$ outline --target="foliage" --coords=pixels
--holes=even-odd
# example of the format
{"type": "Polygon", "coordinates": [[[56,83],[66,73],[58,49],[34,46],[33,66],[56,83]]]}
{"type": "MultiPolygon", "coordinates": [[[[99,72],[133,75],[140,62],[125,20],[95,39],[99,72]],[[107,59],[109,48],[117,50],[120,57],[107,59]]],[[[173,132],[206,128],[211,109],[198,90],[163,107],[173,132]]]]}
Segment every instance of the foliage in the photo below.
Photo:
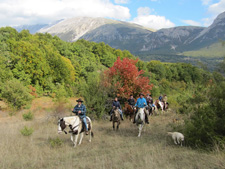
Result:
{"type": "Polygon", "coordinates": [[[188,144],[192,146],[203,147],[207,147],[215,145],[213,144],[225,145],[225,127],[224,123],[225,117],[225,82],[219,82],[206,89],[195,92],[194,96],[188,100],[193,106],[189,105],[189,112],[191,109],[190,118],[186,120],[184,128],[184,132],[186,136],[188,144]]]}
{"type": "Polygon", "coordinates": [[[63,142],[60,138],[56,137],[58,138],[49,138],[48,140],[51,147],[53,148],[62,146],[63,142]]]}
{"type": "Polygon", "coordinates": [[[23,115],[23,119],[26,121],[32,120],[33,118],[33,114],[29,111],[28,113],[24,113],[23,115]]]}
{"type": "Polygon", "coordinates": [[[33,128],[30,128],[26,126],[24,126],[24,128],[20,130],[21,134],[24,136],[30,136],[33,132],[34,131],[33,128]]]}
{"type": "Polygon", "coordinates": [[[2,88],[2,97],[10,104],[15,108],[18,109],[25,105],[31,101],[32,97],[29,93],[29,89],[24,86],[21,82],[15,79],[11,79],[13,80],[6,81],[6,82],[2,88]]]}
{"type": "Polygon", "coordinates": [[[118,95],[123,98],[128,98],[130,94],[132,94],[136,97],[139,93],[143,92],[144,93],[150,93],[151,88],[152,90],[152,84],[151,86],[149,79],[146,77],[141,76],[144,72],[143,70],[139,71],[135,64],[139,61],[137,60],[133,60],[128,58],[124,58],[122,61],[119,57],[112,67],[105,71],[105,73],[108,78],[107,86],[112,85],[110,84],[114,85],[116,94],[120,94],[118,95]]]}
{"type": "Polygon", "coordinates": [[[81,92],[83,97],[84,97],[87,108],[87,112],[93,117],[93,116],[97,116],[99,118],[103,116],[106,112],[108,112],[111,107],[110,96],[111,89],[102,87],[103,85],[104,80],[104,76],[101,74],[100,74],[93,73],[89,75],[86,82],[83,81],[81,84],[81,92]]]}

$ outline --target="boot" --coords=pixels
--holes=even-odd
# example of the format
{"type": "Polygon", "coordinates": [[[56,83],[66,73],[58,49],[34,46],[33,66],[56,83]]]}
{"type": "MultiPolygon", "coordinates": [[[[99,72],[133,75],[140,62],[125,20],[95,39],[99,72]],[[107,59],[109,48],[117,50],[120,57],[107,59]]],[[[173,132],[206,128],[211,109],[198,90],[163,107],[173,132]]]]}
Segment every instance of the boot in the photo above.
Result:
{"type": "Polygon", "coordinates": [[[110,121],[112,121],[112,115],[110,115],[110,121]]]}
{"type": "Polygon", "coordinates": [[[124,120],[122,115],[120,113],[121,120],[123,121],[124,120]]]}
{"type": "Polygon", "coordinates": [[[86,131],[86,135],[88,135],[88,131],[86,131]]]}

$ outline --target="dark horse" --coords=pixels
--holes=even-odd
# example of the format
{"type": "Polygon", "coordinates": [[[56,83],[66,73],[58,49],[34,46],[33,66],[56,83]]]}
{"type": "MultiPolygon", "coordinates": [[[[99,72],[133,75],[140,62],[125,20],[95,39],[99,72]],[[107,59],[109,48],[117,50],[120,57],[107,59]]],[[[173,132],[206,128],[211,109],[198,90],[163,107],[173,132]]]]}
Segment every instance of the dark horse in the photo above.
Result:
{"type": "Polygon", "coordinates": [[[112,115],[113,129],[114,131],[115,129],[115,123],[117,123],[117,131],[119,129],[120,121],[120,113],[118,107],[116,110],[115,108],[112,115]]]}
{"type": "Polygon", "coordinates": [[[135,112],[132,106],[127,103],[125,104],[124,113],[125,114],[127,118],[128,116],[130,121],[132,121],[134,118],[135,112]]]}

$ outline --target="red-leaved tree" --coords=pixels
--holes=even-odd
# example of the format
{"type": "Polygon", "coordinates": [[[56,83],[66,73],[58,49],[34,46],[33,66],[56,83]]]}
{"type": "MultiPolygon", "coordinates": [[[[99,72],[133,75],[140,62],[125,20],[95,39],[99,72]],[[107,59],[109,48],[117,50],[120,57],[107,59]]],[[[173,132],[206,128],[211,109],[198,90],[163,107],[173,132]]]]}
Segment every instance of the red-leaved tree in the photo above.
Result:
{"type": "Polygon", "coordinates": [[[145,93],[143,94],[149,93],[152,89],[153,85],[152,85],[147,77],[142,76],[144,72],[143,70],[139,71],[135,64],[138,62],[138,58],[137,60],[133,60],[128,58],[125,58],[122,60],[118,57],[116,61],[112,67],[105,71],[105,76],[106,74],[107,79],[105,82],[106,87],[107,86],[113,86],[115,94],[116,94],[123,98],[127,98],[132,94],[136,97],[140,93],[145,93]]]}

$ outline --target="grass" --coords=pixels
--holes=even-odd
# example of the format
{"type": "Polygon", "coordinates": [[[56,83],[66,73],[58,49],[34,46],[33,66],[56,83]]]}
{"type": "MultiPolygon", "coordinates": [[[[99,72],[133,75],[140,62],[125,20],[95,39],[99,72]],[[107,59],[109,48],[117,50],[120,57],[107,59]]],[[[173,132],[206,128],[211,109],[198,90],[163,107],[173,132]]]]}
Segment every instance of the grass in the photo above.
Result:
{"type": "Polygon", "coordinates": [[[15,122],[11,121],[3,121],[0,123],[1,135],[5,137],[0,137],[0,168],[3,169],[38,169],[42,168],[55,169],[91,168],[104,169],[118,168],[159,169],[206,169],[225,168],[225,154],[218,150],[211,152],[205,152],[197,150],[194,150],[188,147],[183,147],[175,146],[170,138],[166,136],[166,132],[172,130],[170,124],[177,115],[171,112],[170,112],[156,116],[150,117],[150,125],[145,126],[145,130],[142,134],[141,138],[137,137],[138,133],[137,126],[126,120],[121,123],[119,131],[112,131],[112,124],[107,121],[93,121],[93,131],[95,136],[90,144],[88,141],[88,137],[85,136],[81,145],[74,149],[69,135],[62,134],[60,135],[57,134],[57,119],[38,119],[38,118],[31,121],[19,121],[15,122]],[[23,127],[25,124],[34,130],[33,134],[28,137],[21,135],[19,129],[23,127]]]}

